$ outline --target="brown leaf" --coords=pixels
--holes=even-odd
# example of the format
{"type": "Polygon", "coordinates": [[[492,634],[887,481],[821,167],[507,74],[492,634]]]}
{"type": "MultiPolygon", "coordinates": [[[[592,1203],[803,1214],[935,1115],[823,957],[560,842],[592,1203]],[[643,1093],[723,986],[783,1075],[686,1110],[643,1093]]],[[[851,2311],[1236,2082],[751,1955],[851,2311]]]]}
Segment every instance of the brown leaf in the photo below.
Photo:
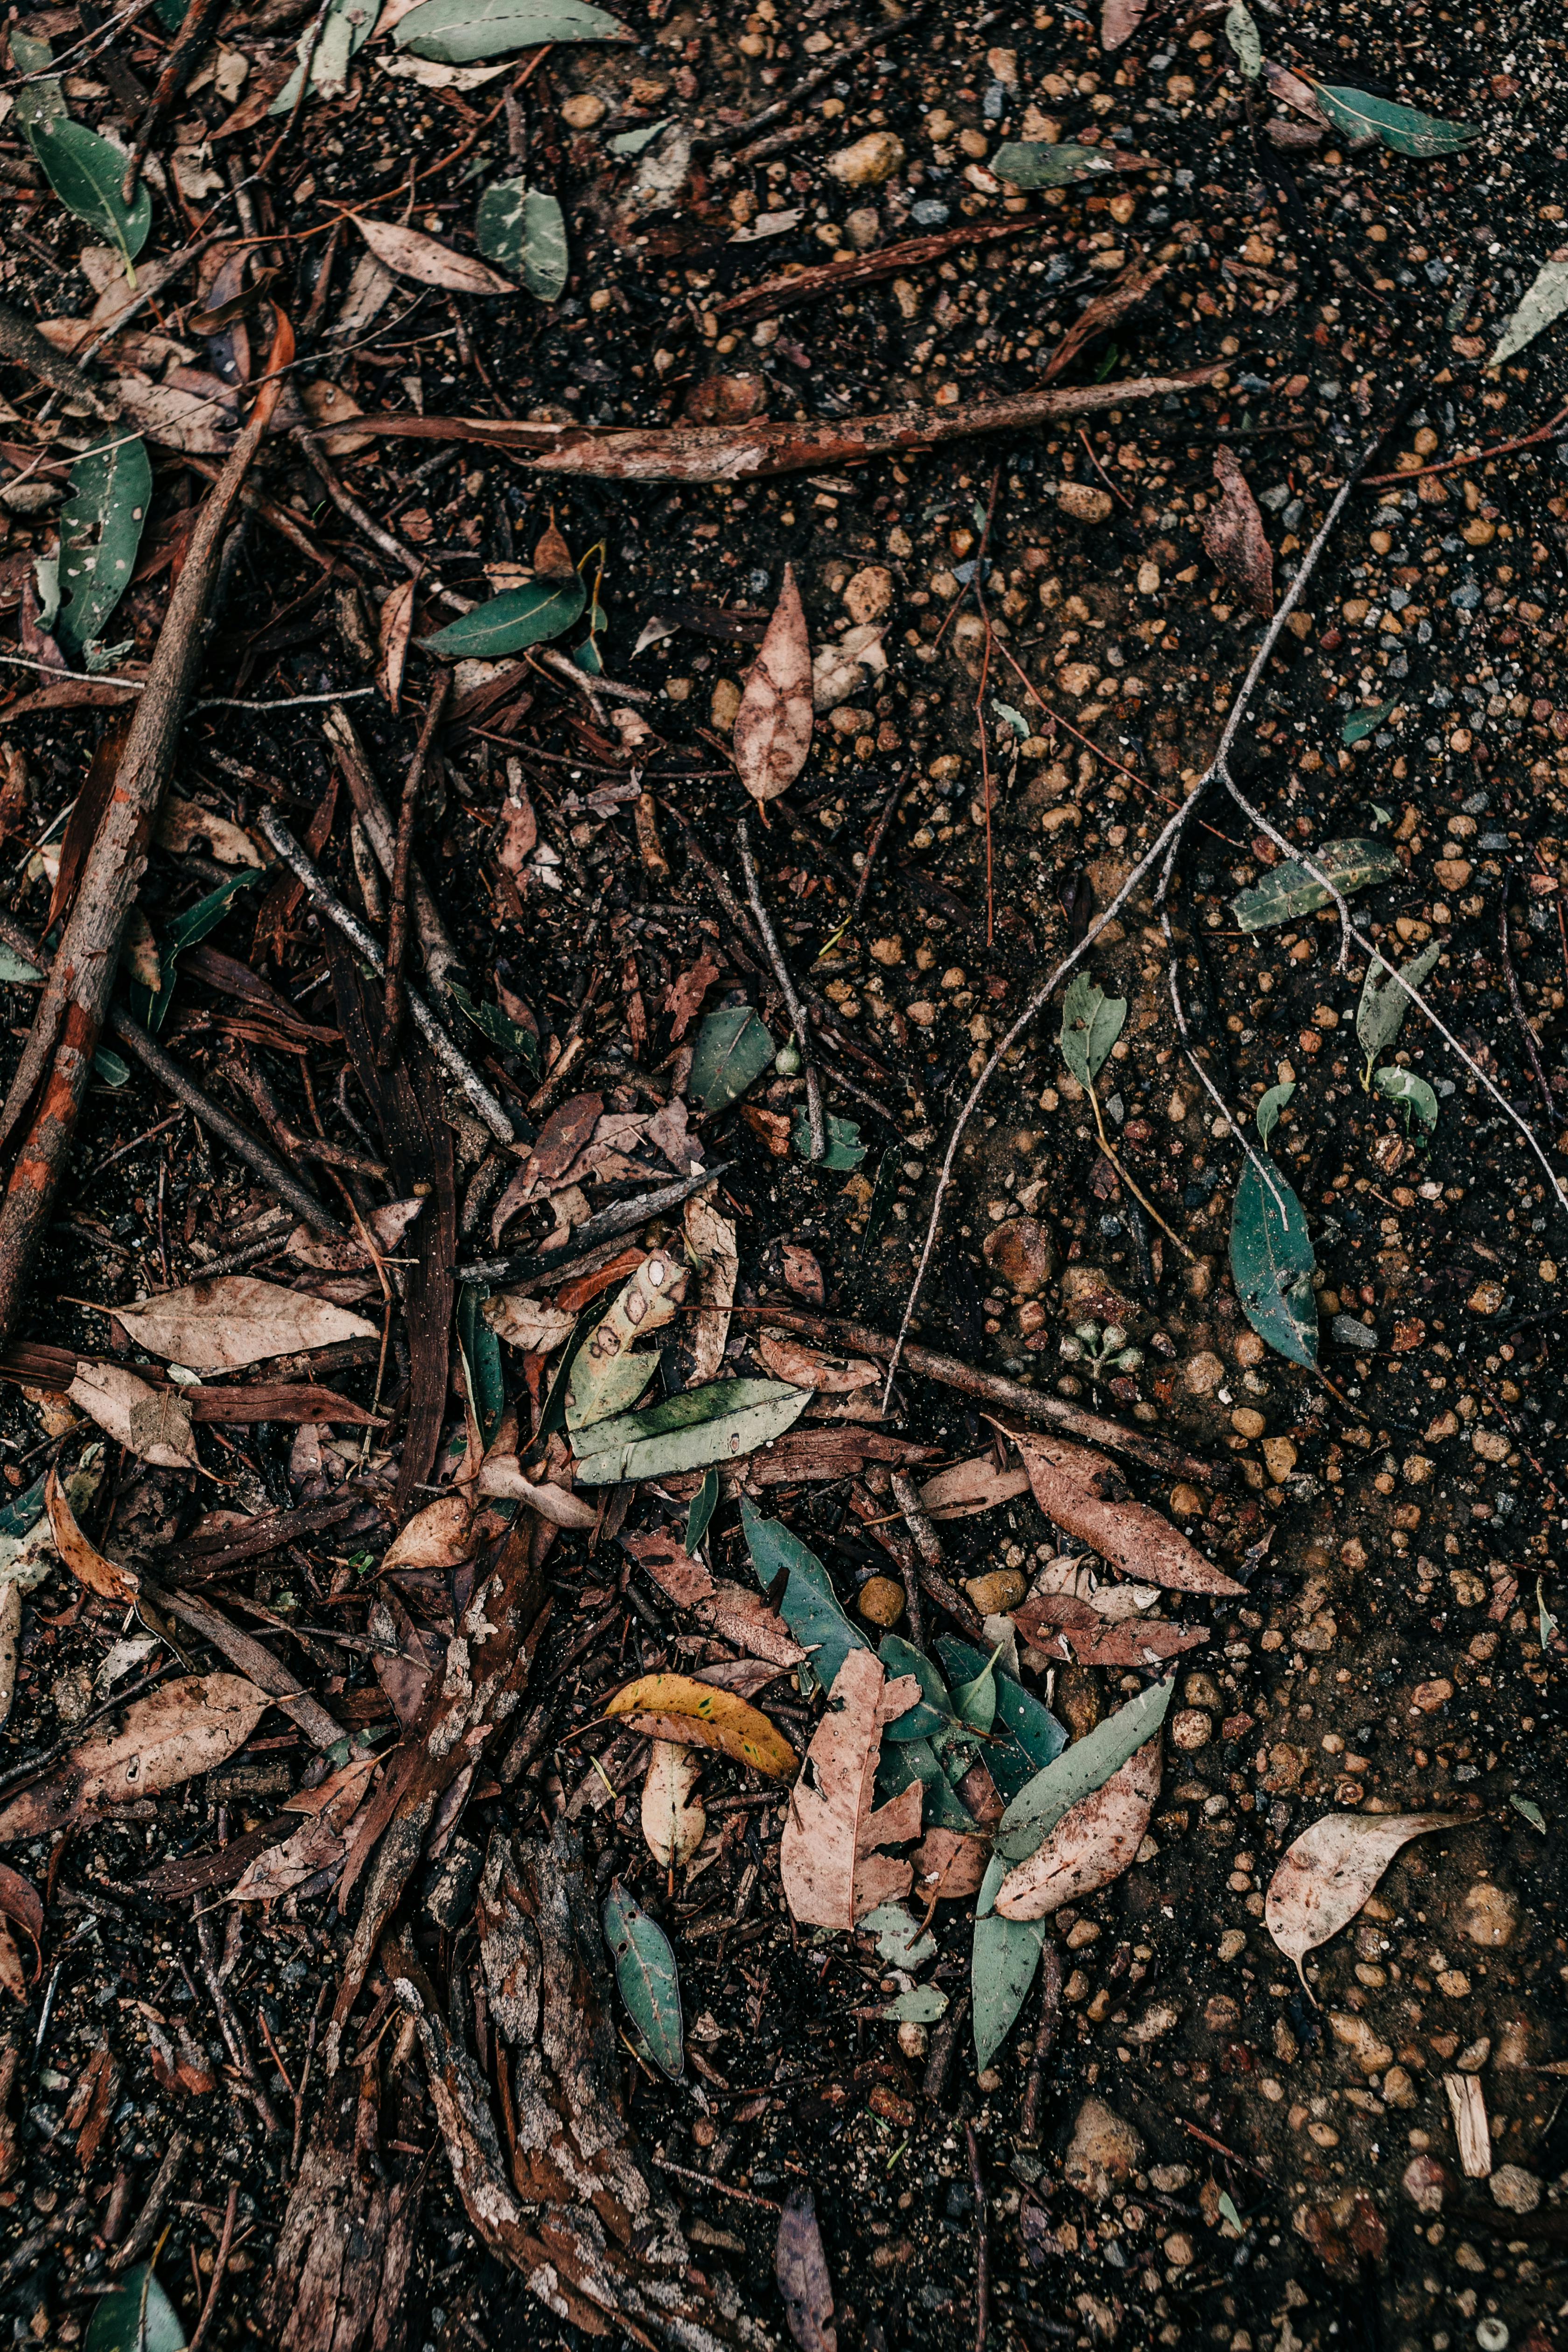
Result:
{"type": "Polygon", "coordinates": [[[868,1650],[850,1650],[834,1680],[827,1710],[811,1742],[806,1764],[816,1774],[815,1788],[804,1772],[792,1791],[779,1853],[783,1885],[791,1913],[799,1924],[850,1929],[869,1909],[909,1894],[913,1874],[911,1863],[879,1852],[878,1848],[919,1835],[923,1790],[918,1780],[882,1807],[874,1807],[874,1785],[883,1726],[914,1704],[920,1689],[912,1675],[885,1683],[882,1663],[868,1650]]]}
{"type": "Polygon", "coordinates": [[[919,1902],[965,1900],[978,1892],[984,1879],[991,1851],[988,1840],[936,1826],[927,1832],[914,1855],[913,1897],[919,1902]]]}
{"type": "Polygon", "coordinates": [[[467,1492],[454,1492],[436,1498],[412,1516],[383,1557],[381,1571],[408,1568],[447,1570],[458,1565],[468,1556],[475,1507],[467,1492]]]}
{"type": "Polygon", "coordinates": [[[689,1385],[694,1387],[714,1381],[721,1370],[738,1276],[738,1248],[735,1225],[717,1204],[715,1187],[691,1196],[685,1204],[682,1225],[688,1254],[697,1268],[698,1313],[689,1328],[693,1366],[689,1385]]]}
{"type": "Polygon", "coordinates": [[[584,1094],[568,1098],[544,1121],[525,1164],[524,1174],[530,1195],[551,1190],[561,1181],[591,1139],[604,1110],[604,1097],[598,1094],[584,1094]]]}
{"type": "Polygon", "coordinates": [[[1028,1472],[1016,1467],[999,1471],[989,1454],[961,1462],[940,1473],[920,1489],[920,1500],[928,1516],[935,1519],[957,1518],[980,1513],[1006,1503],[1029,1491],[1028,1472]]]}
{"type": "Polygon", "coordinates": [[[742,1118],[750,1127],[771,1155],[776,1158],[787,1158],[791,1150],[789,1120],[784,1116],[750,1103],[743,1103],[739,1107],[742,1118]]]}
{"type": "MultiPolygon", "coordinates": [[[[34,1981],[41,1972],[41,1940],[45,1923],[42,1901],[32,1883],[8,1866],[0,1864],[0,1915],[22,1927],[33,1944],[35,1951],[34,1981]]],[[[26,1998],[25,1987],[16,1996],[20,1999],[26,1998]]]]}
{"type": "Polygon", "coordinates": [[[482,1317],[502,1341],[526,1352],[549,1354],[570,1336],[576,1316],[558,1307],[552,1307],[521,1291],[502,1292],[493,1295],[483,1303],[482,1317]]]}
{"type": "Polygon", "coordinates": [[[63,1562],[88,1590],[121,1606],[132,1604],[142,1589],[140,1574],[111,1561],[97,1550],[80,1530],[55,1466],[51,1465],[46,1483],[45,1503],[56,1548],[63,1562]]]}
{"type": "Polygon", "coordinates": [[[232,1890],[230,1900],[271,1902],[321,1872],[340,1864],[348,1851],[348,1829],[363,1801],[378,1760],[374,1756],[357,1756],[309,1794],[316,1802],[312,1814],[287,1840],[266,1850],[250,1863],[232,1890]]]}
{"type": "Polygon", "coordinates": [[[716,1590],[713,1578],[700,1561],[692,1558],[679,1540],[668,1532],[647,1530],[622,1534],[620,1540],[623,1548],[679,1608],[690,1607],[712,1595],[716,1590]]]}
{"type": "Polygon", "coordinates": [[[207,2055],[195,2041],[184,2021],[178,2021],[173,2040],[160,2020],[148,2020],[148,2031],[153,2073],[161,2088],[171,2094],[179,2093],[196,2097],[210,2095],[216,2086],[216,2077],[207,2055]]]}
{"type": "Polygon", "coordinates": [[[753,1341],[753,1351],[762,1364],[774,1377],[821,1394],[847,1394],[875,1385],[880,1376],[876,1366],[865,1360],[830,1357],[795,1339],[763,1332],[753,1341]]]}
{"type": "Polygon", "coordinates": [[[0,1988],[20,2003],[26,2003],[28,1987],[26,1973],[16,1939],[5,1921],[0,1919],[0,1988]]]}
{"type": "Polygon", "coordinates": [[[248,1276],[237,1275],[194,1284],[114,1311],[132,1339],[151,1353],[200,1372],[237,1370],[275,1357],[379,1334],[377,1325],[313,1297],[248,1276]]]}
{"type": "Polygon", "coordinates": [[[700,425],[730,425],[742,424],[762,413],[767,405],[769,388],[765,378],[751,371],[707,377],[690,387],[682,404],[682,415],[690,423],[700,425]]]}
{"type": "Polygon", "coordinates": [[[814,2191],[808,2184],[793,2189],[782,2210],[775,2250],[775,2277],[784,2304],[790,2335],[801,2352],[837,2352],[832,2283],[816,2219],[814,2191]]]}
{"type": "Polygon", "coordinates": [[[1091,300],[1066,330],[1041,373],[1041,382],[1048,383],[1065,371],[1087,345],[1137,308],[1166,273],[1164,266],[1136,261],[1124,269],[1102,295],[1091,300]]]}
{"type": "Polygon", "coordinates": [[[744,689],[734,724],[733,751],[742,783],[753,799],[763,804],[786,790],[803,768],[809,752],[813,726],[812,665],[807,625],[792,567],[786,563],[779,599],[744,689]]]}
{"type": "Polygon", "coordinates": [[[1146,12],[1149,0],[1103,0],[1100,27],[1101,50],[1110,53],[1123,46],[1138,29],[1146,12]]]}
{"type": "Polygon", "coordinates": [[[403,677],[414,622],[417,580],[412,578],[397,583],[388,593],[380,612],[377,631],[378,653],[376,682],[394,712],[398,709],[403,677]]]}
{"type": "Polygon", "coordinates": [[[1150,1667],[1212,1640],[1211,1629],[1132,1618],[1110,1624],[1100,1619],[1089,1604],[1066,1596],[1031,1596],[1012,1613],[1016,1628],[1028,1643],[1049,1657],[1087,1664],[1150,1667]]]}
{"type": "Polygon", "coordinates": [[[553,507],[551,508],[548,525],[537,541],[533,552],[533,566],[536,573],[545,578],[566,578],[574,575],[574,566],[568,543],[556,525],[553,507]]]}
{"type": "Polygon", "coordinates": [[[720,975],[720,966],[706,949],[702,949],[694,965],[679,974],[667,992],[663,1008],[671,1020],[670,1038],[672,1045],[679,1043],[690,1023],[700,1011],[707,992],[720,975]]]}
{"type": "Polygon", "coordinates": [[[1032,1855],[1011,1870],[996,1895],[995,1908],[1005,1917],[1021,1920],[1043,1917],[1112,1882],[1132,1864],[1143,1839],[1161,1783],[1161,1741],[1158,1735],[1140,1748],[1106,1783],[1068,1811],[1032,1855]]]}
{"type": "Polygon", "coordinates": [[[697,1603],[697,1619],[720,1637],[750,1654],[784,1670],[799,1665],[810,1654],[792,1638],[779,1615],[769,1608],[764,1595],[753,1588],[719,1580],[710,1597],[697,1603]]]}
{"type": "Polygon", "coordinates": [[[824,1303],[825,1294],[824,1279],[819,1263],[812,1252],[798,1244],[791,1243],[784,1244],[781,1253],[782,1268],[785,1286],[793,1294],[818,1306],[824,1303]]]}
{"type": "Polygon", "coordinates": [[[188,1408],[175,1391],[158,1391],[122,1366],[83,1361],[78,1363],[76,1374],[66,1392],[71,1402],[128,1450],[157,1466],[198,1469],[188,1408]]]}
{"type": "Polygon", "coordinates": [[[502,869],[515,877],[521,876],[538,842],[538,822],[531,802],[520,772],[508,774],[508,795],[500,810],[501,836],[494,854],[502,869]]]}
{"type": "Polygon", "coordinates": [[[1295,1962],[1305,1984],[1302,1964],[1306,1953],[1330,1939],[1361,1910],[1399,1850],[1414,1837],[1458,1825],[1462,1816],[1437,1813],[1373,1816],[1347,1813],[1324,1815],[1293,1842],[1279,1864],[1268,1890],[1264,1919],[1277,1947],[1295,1962]]]}
{"type": "Polygon", "coordinates": [[[521,289],[514,282],[478,259],[458,253],[420,232],[404,226],[355,215],[354,221],[377,261],[385,268],[423,284],[456,293],[515,296],[521,289]]]}
{"type": "Polygon", "coordinates": [[[74,1749],[52,1771],[25,1790],[0,1811],[0,1843],[37,1835],[76,1821],[101,1807],[162,1792],[222,1763],[247,1741],[269,1702],[264,1692],[244,1677],[221,1672],[174,1678],[127,1706],[116,1729],[111,1721],[74,1749]]]}
{"type": "Polygon", "coordinates": [[[1219,571],[1236,585],[1256,611],[1267,618],[1274,611],[1273,557],[1259,510],[1238,461],[1226,446],[1216,450],[1213,471],[1221,487],[1221,498],[1204,518],[1203,536],[1205,551],[1219,571]]]}
{"type": "MultiPolygon", "coordinates": [[[[338,457],[354,455],[374,443],[374,435],[353,430],[350,420],[363,415],[362,404],[339,385],[321,379],[304,386],[301,399],[327,457],[338,457]]],[[[404,593],[401,586],[391,593],[388,603],[404,593]]]]}
{"type": "Polygon", "coordinates": [[[1029,1475],[1037,1504],[1052,1520],[1135,1580],[1179,1591],[1236,1595],[1246,1588],[1213,1566],[1186,1538],[1151,1508],[1126,1495],[1119,1469],[1110,1457],[1090,1448],[1069,1445],[1053,1438],[1029,1433],[1012,1437],[1029,1475]]]}

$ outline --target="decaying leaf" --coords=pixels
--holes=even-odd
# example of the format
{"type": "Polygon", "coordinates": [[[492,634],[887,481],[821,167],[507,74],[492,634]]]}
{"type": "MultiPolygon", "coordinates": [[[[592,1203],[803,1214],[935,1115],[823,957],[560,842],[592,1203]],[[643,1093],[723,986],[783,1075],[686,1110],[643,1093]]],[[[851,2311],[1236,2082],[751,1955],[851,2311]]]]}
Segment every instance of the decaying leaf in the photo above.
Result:
{"type": "Polygon", "coordinates": [[[237,1370],[266,1360],[361,1338],[378,1338],[378,1327],[363,1318],[308,1294],[243,1274],[193,1284],[113,1311],[132,1338],[150,1353],[202,1373],[237,1370]]]}
{"type": "Polygon", "coordinates": [[[656,1674],[641,1677],[616,1693],[605,1704],[605,1716],[622,1720],[653,1738],[717,1749],[770,1777],[793,1776],[799,1763],[795,1749],[764,1715],[731,1692],[683,1675],[656,1674]]]}
{"type": "Polygon", "coordinates": [[[279,1843],[268,1847],[249,1864],[233,1888],[229,1900],[270,1902],[323,1871],[341,1864],[349,1850],[351,1826],[365,1798],[377,1759],[371,1754],[354,1757],[310,1794],[314,1809],[300,1828],[279,1843]]]}
{"type": "Polygon", "coordinates": [[[1044,1838],[1033,1854],[1011,1870],[996,1894],[994,1908],[1002,1916],[1020,1920],[1041,1918],[1110,1883],[1131,1865],[1144,1837],[1161,1781],[1161,1743],[1158,1735],[1142,1745],[1104,1784],[1073,1807],[1044,1838]]]}
{"type": "Polygon", "coordinates": [[[1219,571],[1237,587],[1254,609],[1266,617],[1274,612],[1273,556],[1256,500],[1237,457],[1223,446],[1215,453],[1213,471],[1221,489],[1218,503],[1211,506],[1204,520],[1203,535],[1205,551],[1219,571]]]}
{"type": "Polygon", "coordinates": [[[1149,0],[1102,0],[1100,28],[1101,47],[1107,54],[1123,47],[1138,29],[1146,12],[1149,0]]]}
{"type": "MultiPolygon", "coordinates": [[[[1276,866],[1257,884],[1239,892],[1230,902],[1232,915],[1242,930],[1254,931],[1296,920],[1331,904],[1331,892],[1297,859],[1288,859],[1276,866]]],[[[1322,843],[1311,851],[1311,864],[1345,897],[1378,881],[1387,879],[1402,872],[1395,852],[1370,838],[1351,838],[1322,843]]]]}
{"type": "Polygon", "coordinates": [[[912,1864],[878,1850],[919,1836],[923,1792],[919,1780],[912,1782],[888,1803],[874,1808],[874,1789],[883,1727],[917,1702],[921,1688],[912,1675],[886,1681],[881,1662],[867,1649],[853,1649],[846,1655],[833,1682],[828,1709],[814,1735],[806,1759],[816,1785],[804,1773],[793,1790],[781,1842],[780,1867],[790,1912],[800,1924],[849,1929],[868,1912],[910,1893],[912,1864]]]}
{"type": "Polygon", "coordinates": [[[577,1484],[598,1486],[673,1475],[720,1462],[736,1463],[791,1428],[809,1402],[809,1393],[780,1383],[733,1379],[686,1391],[641,1412],[601,1423],[584,1433],[574,1433],[577,1484]]]}
{"type": "Polygon", "coordinates": [[[880,1377],[878,1367],[868,1361],[832,1357],[789,1337],[771,1334],[762,1331],[753,1341],[753,1353],[773,1377],[813,1391],[816,1394],[849,1394],[875,1385],[880,1377]]]}
{"type": "Polygon", "coordinates": [[[685,1866],[700,1846],[708,1826],[705,1810],[694,1794],[702,1766],[688,1747],[658,1739],[652,1742],[641,1797],[640,1818],[644,1838],[656,1859],[665,1870],[685,1866]]]}
{"type": "Polygon", "coordinates": [[[381,1565],[384,1572],[396,1569],[451,1569],[467,1557],[475,1507],[467,1490],[440,1496],[414,1514],[384,1555],[381,1565]]]}
{"type": "Polygon", "coordinates": [[[712,1595],[716,1588],[711,1573],[671,1534],[650,1529],[622,1534],[623,1547],[679,1607],[689,1608],[712,1595]]]}
{"type": "Polygon", "coordinates": [[[158,1390],[122,1366],[82,1360],[67,1392],[68,1399],[124,1447],[156,1466],[199,1469],[189,1409],[175,1389],[158,1390]]]}
{"type": "Polygon", "coordinates": [[[774,2259],[775,2275],[791,2336],[801,2352],[837,2352],[832,2283],[817,2222],[814,2191],[808,2184],[794,2187],[782,2208],[774,2259]]]}
{"type": "Polygon", "coordinates": [[[569,1339],[576,1319],[573,1315],[517,1290],[495,1293],[484,1301],[481,1311],[485,1321],[502,1341],[523,1351],[549,1354],[569,1339]]]}
{"type": "Polygon", "coordinates": [[[1347,1813],[1324,1815],[1292,1843],[1282,1859],[1267,1891],[1265,1920],[1276,1946],[1295,1962],[1304,1986],[1304,1955],[1330,1939],[1359,1912],[1402,1847],[1415,1836],[1458,1825],[1462,1816],[1436,1813],[1374,1816],[1347,1813]]]}
{"type": "Polygon", "coordinates": [[[95,1593],[122,1606],[133,1603],[142,1582],[137,1572],[107,1559],[83,1535],[55,1467],[51,1466],[46,1482],[45,1499],[51,1531],[58,1555],[80,1583],[95,1593]]]}
{"type": "Polygon", "coordinates": [[[1135,1580],[1184,1591],[1236,1595],[1246,1589],[1211,1564],[1186,1538],[1148,1507],[1129,1496],[1117,1465],[1105,1454],[1032,1432],[1013,1435],[1039,1507],[1058,1524],[1135,1580]]]}
{"type": "Polygon", "coordinates": [[[1271,1160],[1249,1160],[1241,1171],[1233,1209],[1229,1255],[1237,1297],[1254,1330],[1288,1360],[1309,1367],[1316,1363],[1319,1341],[1317,1303],[1311,1279],[1316,1265],[1314,1249],[1300,1199],[1271,1160]]]}
{"type": "Polygon", "coordinates": [[[1368,967],[1356,1011],[1356,1033],[1370,1068],[1378,1056],[1391,1050],[1399,1034],[1412,1001],[1406,988],[1418,989],[1438,962],[1446,944],[1438,939],[1395,972],[1381,957],[1373,957],[1368,967]]]}
{"type": "Polygon", "coordinates": [[[693,1385],[714,1381],[722,1366],[738,1276],[738,1248],[734,1222],[718,1206],[715,1189],[692,1195],[684,1205],[683,1228],[687,1251],[696,1268],[699,1311],[690,1330],[693,1385]]]}
{"type": "Polygon", "coordinates": [[[572,1360],[564,1413],[569,1431],[576,1432],[626,1412],[637,1402],[658,1368],[655,1355],[633,1352],[635,1340],[672,1322],[687,1286],[689,1270],[667,1251],[654,1251],[643,1261],[572,1360]]]}
{"type": "Polygon", "coordinates": [[[1021,1468],[998,1469],[989,1453],[954,1465],[921,1486],[920,1498],[922,1508],[933,1519],[957,1518],[981,1513],[1010,1501],[1029,1491],[1028,1471],[1021,1468]]]}
{"type": "Polygon", "coordinates": [[[778,602],[745,687],[734,724],[733,750],[742,782],[754,800],[764,803],[785,791],[802,769],[809,753],[813,726],[812,662],[806,620],[791,566],[786,563],[778,602]]]}
{"type": "Polygon", "coordinates": [[[729,1581],[716,1582],[710,1595],[697,1604],[696,1620],[714,1633],[753,1657],[784,1669],[795,1668],[813,1655],[792,1636],[779,1614],[771,1610],[763,1594],[729,1581]]]}
{"type": "Polygon", "coordinates": [[[1495,369],[1514,357],[1568,309],[1568,255],[1546,260],[1509,320],[1486,366],[1495,369]]]}
{"type": "Polygon", "coordinates": [[[403,225],[354,215],[355,223],[374,257],[385,268],[419,283],[457,293],[473,295],[516,295],[517,284],[499,271],[469,256],[460,255],[432,237],[403,225]]]}
{"type": "Polygon", "coordinates": [[[266,1694],[240,1675],[216,1673],[175,1678],[128,1706],[117,1729],[111,1720],[0,1811],[0,1843],[41,1835],[87,1816],[104,1806],[156,1794],[218,1766],[247,1741],[269,1702],[266,1694]]]}

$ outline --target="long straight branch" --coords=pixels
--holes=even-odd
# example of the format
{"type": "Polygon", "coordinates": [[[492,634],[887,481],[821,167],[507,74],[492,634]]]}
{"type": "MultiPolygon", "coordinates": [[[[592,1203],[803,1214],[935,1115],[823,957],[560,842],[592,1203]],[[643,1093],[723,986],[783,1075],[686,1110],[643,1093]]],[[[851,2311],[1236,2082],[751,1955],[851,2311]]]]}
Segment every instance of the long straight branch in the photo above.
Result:
{"type": "Polygon", "coordinates": [[[801,1055],[805,1083],[812,1161],[820,1162],[826,1155],[826,1137],[821,1094],[805,1011],[784,958],[763,898],[744,819],[737,827],[740,857],[752,910],[787,1010],[801,1055]]]}

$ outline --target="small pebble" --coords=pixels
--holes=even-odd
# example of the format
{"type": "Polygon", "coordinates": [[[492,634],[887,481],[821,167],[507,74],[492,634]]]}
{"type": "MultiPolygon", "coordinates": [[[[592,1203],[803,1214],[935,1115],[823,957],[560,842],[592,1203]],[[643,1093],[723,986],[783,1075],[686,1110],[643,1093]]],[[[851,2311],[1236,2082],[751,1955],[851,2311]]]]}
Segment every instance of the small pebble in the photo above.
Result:
{"type": "Polygon", "coordinates": [[[1005,1613],[1017,1607],[1026,1595],[1027,1584],[1024,1574],[1016,1570],[1004,1569],[988,1572],[966,1580],[964,1589],[977,1612],[983,1616],[1005,1613]]]}
{"type": "Polygon", "coordinates": [[[1235,1409],[1231,1415],[1232,1427],[1241,1436],[1249,1440],[1255,1440],[1262,1436],[1267,1425],[1264,1416],[1253,1408],[1243,1407],[1235,1409]]]}
{"type": "Polygon", "coordinates": [[[604,100],[590,92],[579,92],[567,98],[561,107],[562,119],[572,130],[587,130],[597,124],[605,116],[606,109],[604,100]]]}
{"type": "Polygon", "coordinates": [[[1265,1465],[1270,1478],[1276,1485],[1283,1484],[1295,1470],[1299,1453],[1292,1440],[1283,1436],[1265,1438],[1262,1447],[1265,1465]]]}
{"type": "Polygon", "coordinates": [[[1200,1491],[1189,1484],[1180,1483],[1170,1492],[1169,1506],[1173,1516],[1179,1518],[1202,1517],[1206,1510],[1205,1499],[1200,1491]]]}
{"type": "Polygon", "coordinates": [[[1188,1360],[1183,1370],[1183,1380],[1190,1394],[1202,1397],[1211,1394],[1225,1381],[1226,1368],[1219,1356],[1204,1349],[1188,1360]]]}
{"type": "Polygon", "coordinates": [[[871,132],[827,159],[826,169],[841,185],[851,187],[878,185],[887,181],[903,166],[906,152],[901,141],[889,131],[879,131],[871,132]]]}
{"type": "Polygon", "coordinates": [[[1514,1895],[1489,1882],[1481,1882],[1471,1888],[1463,1899],[1462,1913],[1463,1930],[1471,1942],[1485,1948],[1499,1948],[1510,1943],[1518,1931],[1520,1906],[1514,1895]]]}
{"type": "Polygon", "coordinates": [[[1501,2210],[1521,2214],[1533,2211],[1542,2200],[1543,2184],[1538,2177],[1519,2166],[1509,2164],[1496,2168],[1489,2177],[1490,2192],[1494,2201],[1501,2210]]]}
{"type": "Polygon", "coordinates": [[[1106,2200],[1114,2183],[1123,2181],[1140,2166],[1145,2145],[1139,2132],[1101,2100],[1092,2096],[1085,2100],[1079,2112],[1063,2168],[1068,2184],[1096,2203],[1106,2200]]]}
{"type": "Polygon", "coordinates": [[[1078,482],[1063,482],[1057,490],[1057,504],[1061,510],[1074,520],[1091,525],[1104,524],[1113,513],[1113,501],[1110,494],[1103,489],[1078,482]]]}
{"type": "Polygon", "coordinates": [[[868,566],[853,573],[843,590],[843,601],[852,621],[858,626],[879,621],[889,610],[894,601],[896,584],[892,572],[884,566],[868,566]]]}
{"type": "Polygon", "coordinates": [[[1194,1752],[1205,1746],[1212,1736],[1212,1719],[1208,1714],[1197,1708],[1184,1708],[1177,1711],[1172,1718],[1171,1735],[1173,1745],[1184,1752],[1194,1752]]]}
{"type": "Polygon", "coordinates": [[[904,1613],[905,1596],[901,1584],[891,1578],[878,1575],[872,1577],[861,1587],[858,1599],[858,1612],[868,1622],[885,1630],[896,1625],[904,1613]]]}
{"type": "Polygon", "coordinates": [[[1247,1938],[1244,1931],[1233,1928],[1224,1932],[1218,1944],[1218,1957],[1223,1964],[1237,1959],[1247,1948],[1247,1938]]]}

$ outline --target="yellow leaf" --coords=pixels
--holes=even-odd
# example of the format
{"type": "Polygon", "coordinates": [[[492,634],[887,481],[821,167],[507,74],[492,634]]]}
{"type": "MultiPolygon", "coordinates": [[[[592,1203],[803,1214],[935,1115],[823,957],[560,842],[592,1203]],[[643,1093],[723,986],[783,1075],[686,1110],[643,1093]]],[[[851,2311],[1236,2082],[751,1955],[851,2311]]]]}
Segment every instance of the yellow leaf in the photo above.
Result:
{"type": "Polygon", "coordinates": [[[661,1727],[655,1730],[647,1720],[635,1725],[655,1738],[716,1748],[772,1777],[794,1776],[798,1762],[794,1749],[763,1713],[732,1693],[688,1676],[665,1674],[642,1677],[617,1692],[606,1704],[605,1714],[619,1718],[659,1718],[661,1727]]]}

